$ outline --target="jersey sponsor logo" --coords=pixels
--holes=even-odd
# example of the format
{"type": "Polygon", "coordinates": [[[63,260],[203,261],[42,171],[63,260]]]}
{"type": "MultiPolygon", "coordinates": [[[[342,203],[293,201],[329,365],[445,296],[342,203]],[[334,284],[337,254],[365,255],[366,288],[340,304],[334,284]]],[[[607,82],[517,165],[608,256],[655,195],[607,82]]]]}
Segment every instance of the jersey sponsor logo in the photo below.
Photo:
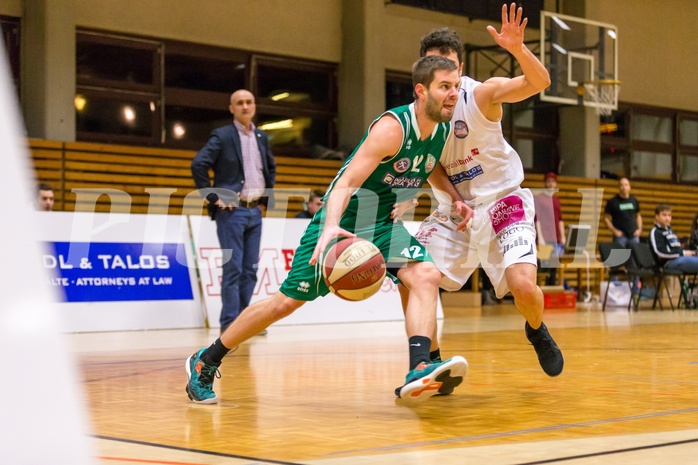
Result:
{"type": "Polygon", "coordinates": [[[447,169],[455,169],[459,166],[463,166],[473,161],[475,156],[479,155],[479,150],[476,148],[471,150],[471,155],[468,156],[462,159],[458,159],[446,166],[447,169]]]}
{"type": "Polygon", "coordinates": [[[407,171],[410,167],[411,165],[411,160],[407,157],[405,157],[398,160],[394,163],[393,168],[399,173],[403,173],[407,171]]]}
{"type": "Polygon", "coordinates": [[[395,187],[416,188],[421,187],[423,183],[423,178],[419,177],[412,178],[408,177],[397,177],[391,173],[387,173],[382,180],[384,184],[395,187]]]}
{"type": "Polygon", "coordinates": [[[498,239],[500,244],[504,242],[507,238],[514,234],[520,233],[524,231],[525,228],[521,226],[516,225],[516,226],[507,227],[498,234],[498,239]]]}
{"type": "Polygon", "coordinates": [[[480,175],[484,173],[483,172],[481,165],[478,165],[466,171],[449,176],[451,182],[455,185],[465,181],[471,180],[480,175]]]}
{"type": "Polygon", "coordinates": [[[525,220],[525,213],[523,207],[523,202],[520,197],[513,195],[504,198],[500,200],[490,209],[488,213],[490,217],[492,226],[496,234],[499,234],[503,229],[516,223],[525,220]]]}
{"type": "Polygon", "coordinates": [[[466,138],[467,137],[469,133],[469,129],[465,121],[459,120],[458,120],[453,124],[454,128],[454,134],[457,138],[462,139],[466,138]]]}
{"type": "Polygon", "coordinates": [[[411,149],[412,141],[411,139],[408,139],[406,143],[405,149],[408,150],[410,150],[411,149]]]}
{"type": "Polygon", "coordinates": [[[436,164],[436,159],[433,155],[429,154],[427,156],[427,161],[425,167],[427,173],[429,173],[432,171],[436,164]]]}
{"type": "Polygon", "coordinates": [[[455,169],[459,166],[463,166],[467,164],[468,160],[472,159],[469,157],[465,159],[458,159],[454,161],[446,166],[447,169],[455,169]]]}
{"type": "MultiPolygon", "coordinates": [[[[530,245],[528,240],[521,236],[517,236],[510,242],[504,245],[503,252],[505,255],[509,251],[517,247],[526,246],[530,245]]],[[[521,257],[528,255],[528,252],[521,257]]]]}
{"type": "Polygon", "coordinates": [[[434,227],[425,228],[418,230],[414,237],[419,242],[424,245],[429,245],[432,234],[438,231],[438,229],[434,227]]]}

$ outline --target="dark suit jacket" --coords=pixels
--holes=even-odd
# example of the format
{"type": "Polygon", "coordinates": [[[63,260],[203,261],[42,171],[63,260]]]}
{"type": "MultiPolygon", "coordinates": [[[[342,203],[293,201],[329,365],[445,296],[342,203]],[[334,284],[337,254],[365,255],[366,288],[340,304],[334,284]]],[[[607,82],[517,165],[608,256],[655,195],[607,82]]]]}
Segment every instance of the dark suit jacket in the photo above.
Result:
{"type": "MultiPolygon", "coordinates": [[[[203,189],[211,187],[229,189],[236,203],[245,181],[241,147],[239,134],[233,123],[226,126],[213,130],[206,145],[197,153],[192,162],[191,169],[195,184],[198,189],[203,189]],[[211,167],[214,173],[214,182],[212,187],[209,173],[211,167]]],[[[274,185],[276,174],[276,163],[270,147],[267,134],[259,129],[254,129],[261,156],[266,189],[269,193],[269,198],[260,200],[260,202],[272,207],[271,189],[274,185]]],[[[210,203],[214,203],[218,200],[219,196],[213,192],[205,196],[210,203]]]]}

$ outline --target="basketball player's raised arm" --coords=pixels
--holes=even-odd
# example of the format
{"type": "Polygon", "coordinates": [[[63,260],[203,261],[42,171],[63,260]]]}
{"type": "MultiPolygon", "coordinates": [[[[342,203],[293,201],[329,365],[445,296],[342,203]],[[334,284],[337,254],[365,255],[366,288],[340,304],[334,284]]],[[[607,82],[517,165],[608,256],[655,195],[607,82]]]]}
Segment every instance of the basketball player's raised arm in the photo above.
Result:
{"type": "Polygon", "coordinates": [[[322,232],[309,263],[314,266],[318,261],[320,255],[331,241],[338,237],[352,237],[356,235],[339,227],[342,215],[348,204],[352,194],[360,187],[379,165],[384,158],[393,156],[399,151],[402,143],[403,135],[402,127],[396,118],[387,114],[375,123],[367,136],[332,188],[326,203],[326,217],[322,232]]]}
{"type": "Polygon", "coordinates": [[[519,102],[540,92],[550,85],[550,76],[546,68],[534,54],[524,45],[524,33],[528,18],[524,18],[522,8],[518,8],[512,3],[507,14],[507,5],[502,6],[502,28],[499,34],[493,26],[486,27],[497,44],[513,55],[520,65],[523,75],[512,78],[492,77],[476,88],[474,94],[479,107],[488,118],[495,120],[501,117],[501,104],[519,102]]]}

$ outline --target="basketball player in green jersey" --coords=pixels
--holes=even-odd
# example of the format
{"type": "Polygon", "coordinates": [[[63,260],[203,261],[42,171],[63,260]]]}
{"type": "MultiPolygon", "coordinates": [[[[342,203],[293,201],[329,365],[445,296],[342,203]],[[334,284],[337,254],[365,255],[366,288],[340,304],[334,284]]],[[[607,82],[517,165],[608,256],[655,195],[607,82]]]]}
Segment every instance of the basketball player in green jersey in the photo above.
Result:
{"type": "MultiPolygon", "coordinates": [[[[410,190],[416,194],[428,176],[431,184],[457,196],[438,162],[445,143],[450,134],[450,121],[456,101],[460,79],[457,66],[446,58],[434,56],[420,59],[413,67],[414,103],[388,111],[374,121],[359,145],[340,170],[325,196],[325,204],[306,229],[295,255],[291,270],[278,292],[269,299],[257,302],[246,309],[209,348],[202,348],[187,359],[185,366],[189,379],[185,390],[191,400],[198,403],[217,403],[217,397],[213,390],[213,381],[223,358],[229,351],[275,322],[289,315],[305,303],[329,293],[320,273],[322,254],[328,245],[338,238],[359,236],[373,241],[385,258],[390,274],[412,290],[405,314],[410,356],[410,367],[405,384],[395,392],[406,403],[422,401],[437,393],[451,392],[460,383],[467,369],[467,361],[459,356],[435,364],[429,361],[430,336],[435,333],[438,286],[441,276],[425,248],[408,233],[401,222],[393,223],[391,212],[398,199],[403,199],[410,190]]],[[[463,216],[469,216],[468,207],[461,203],[463,216]]]]}

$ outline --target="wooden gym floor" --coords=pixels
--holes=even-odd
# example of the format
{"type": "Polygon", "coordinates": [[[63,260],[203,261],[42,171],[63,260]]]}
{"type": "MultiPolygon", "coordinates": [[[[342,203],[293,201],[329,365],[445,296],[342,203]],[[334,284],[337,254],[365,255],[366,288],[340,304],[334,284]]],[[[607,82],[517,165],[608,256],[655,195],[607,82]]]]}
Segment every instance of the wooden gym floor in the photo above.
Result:
{"type": "Polygon", "coordinates": [[[396,405],[393,390],[402,383],[407,369],[407,351],[402,322],[270,327],[268,336],[258,336],[225,359],[215,389],[222,401],[216,405],[195,405],[186,398],[184,361],[195,349],[213,342],[218,332],[205,329],[81,334],[68,335],[84,378],[82,384],[92,423],[94,453],[101,464],[232,465],[252,464],[367,465],[388,464],[571,464],[694,464],[698,453],[698,310],[628,312],[613,308],[602,314],[598,306],[580,307],[576,312],[548,311],[544,319],[566,356],[565,372],[557,378],[546,377],[523,333],[523,320],[510,304],[463,312],[458,316],[448,316],[439,323],[443,355],[465,355],[470,365],[467,377],[453,395],[434,398],[415,408],[396,405]]]}

